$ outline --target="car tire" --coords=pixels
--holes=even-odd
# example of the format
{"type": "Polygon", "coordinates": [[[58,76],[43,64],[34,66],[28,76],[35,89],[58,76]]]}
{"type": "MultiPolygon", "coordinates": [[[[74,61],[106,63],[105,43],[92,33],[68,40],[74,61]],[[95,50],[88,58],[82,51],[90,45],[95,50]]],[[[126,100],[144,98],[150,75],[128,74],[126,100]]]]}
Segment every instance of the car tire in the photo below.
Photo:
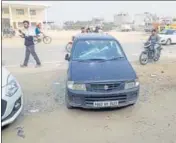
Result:
{"type": "Polygon", "coordinates": [[[171,39],[169,39],[166,41],[166,45],[171,45],[171,39]]]}
{"type": "Polygon", "coordinates": [[[73,109],[73,108],[69,103],[68,99],[68,95],[65,95],[65,102],[67,109],[73,109]]]}
{"type": "Polygon", "coordinates": [[[137,101],[133,103],[128,106],[134,106],[137,102],[137,101]]]}

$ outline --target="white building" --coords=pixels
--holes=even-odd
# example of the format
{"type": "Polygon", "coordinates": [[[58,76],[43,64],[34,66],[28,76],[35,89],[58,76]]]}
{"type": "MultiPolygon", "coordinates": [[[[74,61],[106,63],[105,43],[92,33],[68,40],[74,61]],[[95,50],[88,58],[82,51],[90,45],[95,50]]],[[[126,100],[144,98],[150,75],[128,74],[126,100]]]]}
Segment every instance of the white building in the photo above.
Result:
{"type": "Polygon", "coordinates": [[[114,24],[119,25],[125,24],[129,24],[133,22],[132,18],[128,13],[124,13],[123,12],[119,13],[115,15],[114,16],[114,24]]]}
{"type": "Polygon", "coordinates": [[[135,14],[134,17],[134,24],[139,26],[143,26],[147,23],[150,23],[158,21],[157,20],[157,16],[147,12],[139,14],[135,14]]]}
{"type": "Polygon", "coordinates": [[[22,22],[25,20],[27,20],[29,21],[31,25],[35,26],[37,22],[38,23],[43,23],[43,21],[47,21],[48,20],[47,15],[47,10],[50,6],[45,4],[37,3],[34,1],[2,1],[2,28],[11,26],[15,29],[17,29],[23,26],[22,22]]]}

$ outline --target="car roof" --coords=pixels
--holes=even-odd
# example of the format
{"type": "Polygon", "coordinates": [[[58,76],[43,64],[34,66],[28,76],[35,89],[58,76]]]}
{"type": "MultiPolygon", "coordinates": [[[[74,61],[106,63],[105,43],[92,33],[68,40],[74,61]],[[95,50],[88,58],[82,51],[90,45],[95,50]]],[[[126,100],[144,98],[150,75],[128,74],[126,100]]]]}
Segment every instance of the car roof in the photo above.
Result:
{"type": "Polygon", "coordinates": [[[80,33],[82,34],[78,34],[74,37],[78,40],[116,40],[114,37],[108,34],[96,33],[80,33]]]}

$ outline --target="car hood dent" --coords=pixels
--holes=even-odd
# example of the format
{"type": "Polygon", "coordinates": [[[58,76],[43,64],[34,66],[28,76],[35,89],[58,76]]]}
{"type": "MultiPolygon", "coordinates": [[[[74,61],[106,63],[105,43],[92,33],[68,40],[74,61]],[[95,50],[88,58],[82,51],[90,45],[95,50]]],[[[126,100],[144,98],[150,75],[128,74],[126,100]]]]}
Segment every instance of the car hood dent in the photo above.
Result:
{"type": "Polygon", "coordinates": [[[98,62],[82,62],[72,61],[70,66],[71,68],[71,78],[69,78],[73,81],[84,82],[88,81],[86,82],[95,81],[93,82],[100,81],[113,81],[128,80],[132,80],[136,78],[136,75],[132,67],[126,59],[121,59],[119,60],[112,61],[98,62]]]}

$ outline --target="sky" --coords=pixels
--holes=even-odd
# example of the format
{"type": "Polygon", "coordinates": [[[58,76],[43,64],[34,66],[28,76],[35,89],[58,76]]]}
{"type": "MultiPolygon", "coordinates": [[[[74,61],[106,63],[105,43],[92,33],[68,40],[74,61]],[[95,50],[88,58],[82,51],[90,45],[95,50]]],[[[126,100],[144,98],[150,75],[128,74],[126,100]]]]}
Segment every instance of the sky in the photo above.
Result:
{"type": "Polygon", "coordinates": [[[36,1],[34,2],[30,1],[31,3],[35,3],[35,4],[39,3],[48,4],[52,6],[48,9],[48,20],[54,21],[59,24],[64,22],[65,21],[72,20],[76,21],[77,20],[91,20],[93,16],[94,17],[101,17],[105,19],[107,21],[113,21],[113,15],[118,13],[119,12],[127,12],[131,15],[138,13],[148,12],[155,13],[160,16],[175,16],[176,18],[176,8],[175,10],[176,5],[176,1],[36,1]]]}

